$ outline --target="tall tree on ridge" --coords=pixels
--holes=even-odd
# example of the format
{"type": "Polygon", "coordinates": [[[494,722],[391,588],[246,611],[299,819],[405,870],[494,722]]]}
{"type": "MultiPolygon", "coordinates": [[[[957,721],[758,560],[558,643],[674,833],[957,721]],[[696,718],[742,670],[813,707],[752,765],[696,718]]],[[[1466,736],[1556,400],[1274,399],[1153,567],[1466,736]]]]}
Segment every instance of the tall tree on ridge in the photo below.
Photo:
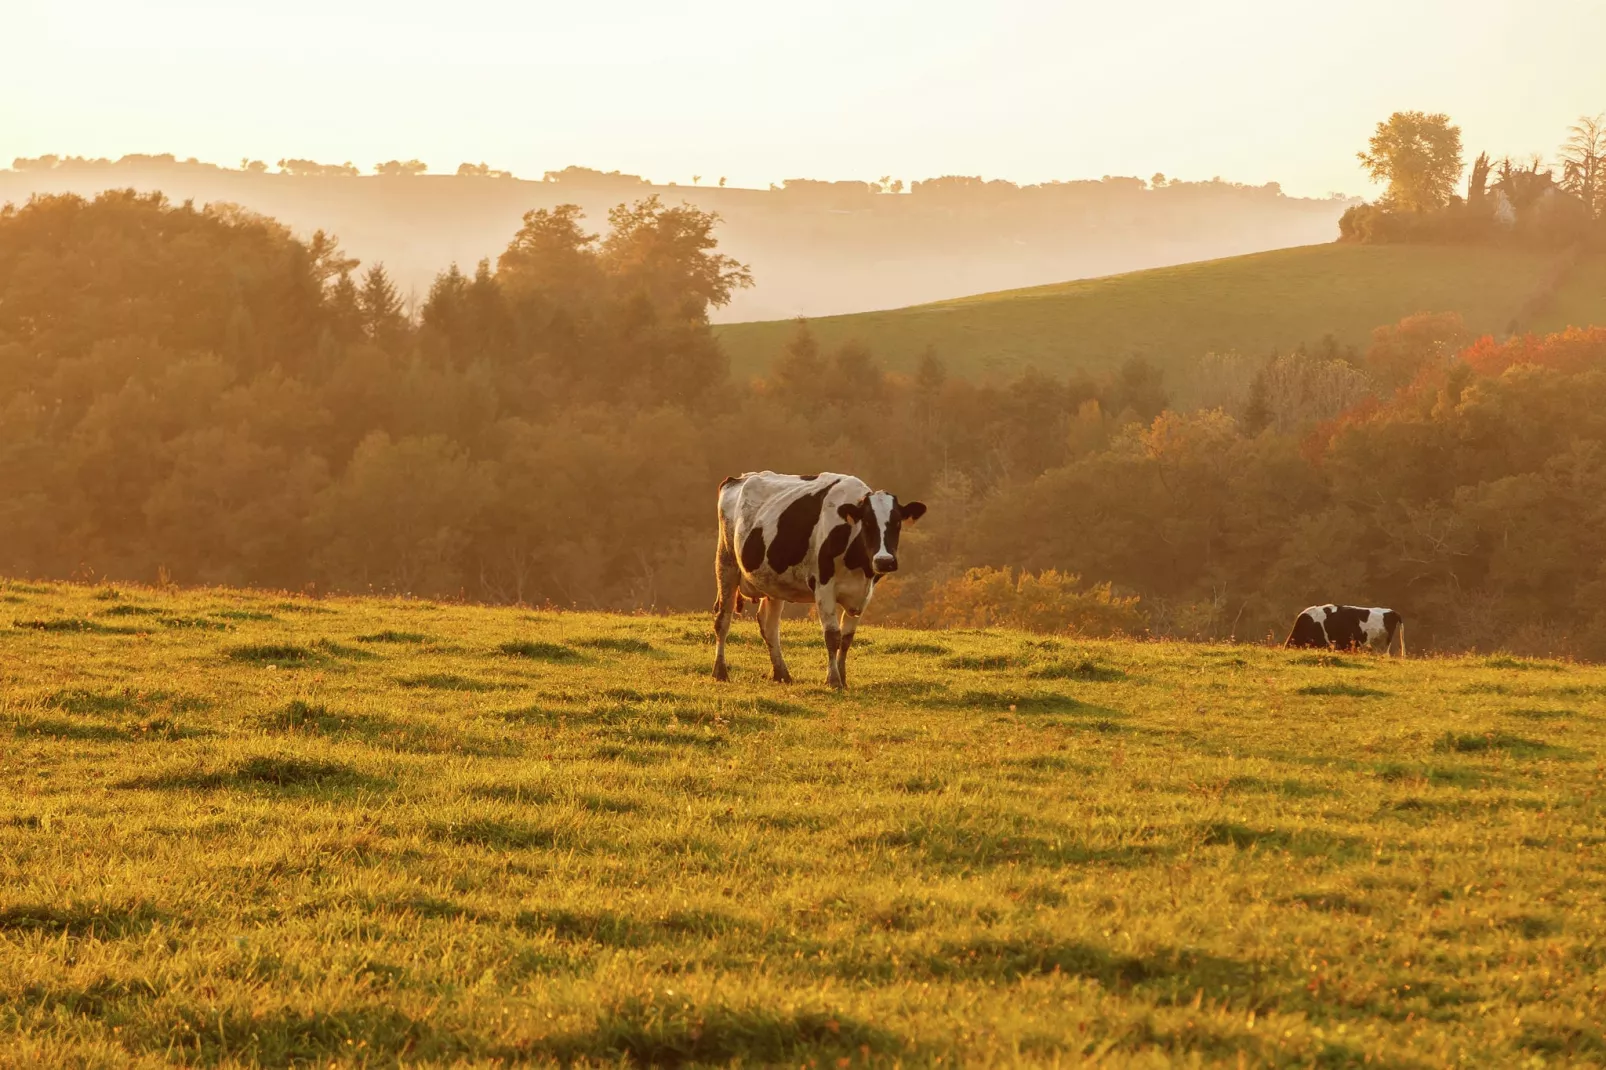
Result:
{"type": "Polygon", "coordinates": [[[1405,212],[1428,212],[1449,204],[1463,168],[1460,129],[1452,124],[1446,114],[1411,111],[1394,113],[1387,121],[1379,123],[1366,151],[1357,155],[1373,179],[1389,183],[1382,202],[1386,207],[1405,212]]]}
{"type": "Polygon", "coordinates": [[[1582,117],[1569,130],[1569,137],[1560,149],[1559,158],[1563,169],[1562,188],[1579,197],[1594,218],[1606,217],[1606,113],[1590,117],[1582,117]]]}

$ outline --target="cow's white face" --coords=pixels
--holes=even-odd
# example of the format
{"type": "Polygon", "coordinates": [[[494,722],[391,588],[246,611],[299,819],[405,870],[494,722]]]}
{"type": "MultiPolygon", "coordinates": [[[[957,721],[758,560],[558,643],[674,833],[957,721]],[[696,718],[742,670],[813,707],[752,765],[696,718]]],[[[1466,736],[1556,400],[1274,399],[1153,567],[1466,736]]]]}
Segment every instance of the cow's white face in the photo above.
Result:
{"type": "Polygon", "coordinates": [[[865,496],[859,503],[842,506],[840,511],[844,518],[857,521],[861,524],[860,540],[875,575],[880,577],[898,570],[897,550],[903,522],[914,522],[924,515],[926,508],[922,502],[899,503],[895,495],[881,490],[865,496]]]}

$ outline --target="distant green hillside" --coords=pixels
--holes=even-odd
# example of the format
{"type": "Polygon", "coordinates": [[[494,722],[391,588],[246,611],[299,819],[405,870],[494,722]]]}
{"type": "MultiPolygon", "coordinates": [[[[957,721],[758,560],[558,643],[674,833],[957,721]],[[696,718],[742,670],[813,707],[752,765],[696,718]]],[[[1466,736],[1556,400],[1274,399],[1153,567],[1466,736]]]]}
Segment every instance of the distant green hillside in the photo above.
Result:
{"type": "MultiPolygon", "coordinates": [[[[1164,367],[1211,351],[1268,352],[1316,342],[1330,333],[1343,343],[1364,344],[1372,328],[1420,311],[1458,311],[1475,331],[1505,332],[1535,295],[1550,284],[1560,262],[1557,254],[1484,248],[1324,244],[983,295],[888,311],[814,319],[809,322],[825,347],[860,340],[891,370],[909,370],[928,345],[957,373],[983,376],[1012,373],[1028,365],[1060,374],[1079,368],[1098,373],[1137,353],[1164,367]]],[[[1606,257],[1594,254],[1568,272],[1555,296],[1524,328],[1547,331],[1573,324],[1606,324],[1606,257]]],[[[717,329],[737,375],[759,374],[767,367],[795,330],[791,320],[723,325],[717,329]]]]}

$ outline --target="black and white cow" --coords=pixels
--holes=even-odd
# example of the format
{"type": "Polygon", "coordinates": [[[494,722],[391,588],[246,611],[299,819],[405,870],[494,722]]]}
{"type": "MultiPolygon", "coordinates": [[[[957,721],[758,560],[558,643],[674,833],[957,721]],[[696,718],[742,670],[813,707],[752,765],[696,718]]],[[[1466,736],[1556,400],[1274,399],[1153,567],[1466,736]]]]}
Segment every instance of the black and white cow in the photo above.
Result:
{"type": "Polygon", "coordinates": [[[719,680],[729,679],[724,646],[738,596],[759,601],[758,623],[770,653],[774,681],[792,681],[781,653],[779,627],[783,602],[813,602],[817,608],[828,656],[828,683],[835,688],[846,687],[846,660],[859,616],[869,604],[878,579],[898,569],[897,553],[901,523],[917,521],[927,510],[921,502],[900,503],[894,494],[873,490],[857,477],[833,473],[799,476],[763,471],[728,478],[719,485],[715,619],[716,651],[713,676],[719,680]]]}
{"type": "Polygon", "coordinates": [[[1398,656],[1405,657],[1404,621],[1398,612],[1388,608],[1327,605],[1309,607],[1298,614],[1284,647],[1315,647],[1349,649],[1381,647],[1392,654],[1398,636],[1398,656]]]}

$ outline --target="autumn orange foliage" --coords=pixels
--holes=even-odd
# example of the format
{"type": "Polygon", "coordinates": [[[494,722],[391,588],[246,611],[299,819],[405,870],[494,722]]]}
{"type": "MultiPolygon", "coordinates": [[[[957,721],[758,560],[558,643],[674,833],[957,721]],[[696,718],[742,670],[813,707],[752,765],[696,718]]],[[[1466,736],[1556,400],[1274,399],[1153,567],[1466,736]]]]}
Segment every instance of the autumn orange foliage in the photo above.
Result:
{"type": "Polygon", "coordinates": [[[1564,331],[1546,335],[1522,334],[1501,342],[1486,334],[1460,353],[1460,357],[1477,375],[1491,377],[1499,375],[1509,368],[1518,365],[1532,365],[1570,374],[1606,365],[1606,327],[1570,328],[1564,331]]]}

